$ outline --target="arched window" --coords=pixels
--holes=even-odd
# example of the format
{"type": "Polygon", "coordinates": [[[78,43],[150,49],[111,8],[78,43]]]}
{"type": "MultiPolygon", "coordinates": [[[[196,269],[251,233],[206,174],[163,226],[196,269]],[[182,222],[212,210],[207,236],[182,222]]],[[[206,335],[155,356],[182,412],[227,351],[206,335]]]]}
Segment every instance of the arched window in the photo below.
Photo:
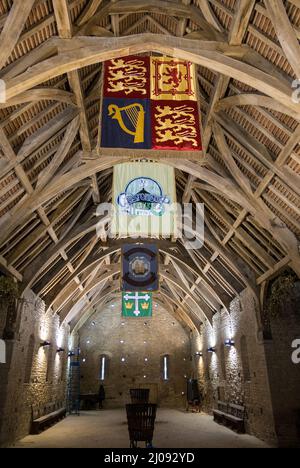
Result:
{"type": "Polygon", "coordinates": [[[30,383],[31,378],[33,361],[35,348],[35,339],[34,335],[31,335],[29,339],[25,366],[25,370],[24,383],[30,383]]]}
{"type": "Polygon", "coordinates": [[[242,336],[240,344],[241,348],[241,358],[242,362],[243,374],[244,382],[249,382],[251,379],[250,366],[248,348],[246,336],[242,336]]]}
{"type": "Polygon", "coordinates": [[[0,363],[1,363],[5,364],[6,362],[6,346],[5,342],[1,339],[0,340],[0,363]]]}
{"type": "Polygon", "coordinates": [[[168,381],[170,377],[170,356],[168,355],[163,355],[161,361],[161,372],[162,378],[164,381],[168,381]]]}
{"type": "Polygon", "coordinates": [[[103,354],[100,356],[99,377],[100,381],[104,381],[108,376],[109,362],[109,358],[107,355],[103,354]]]}

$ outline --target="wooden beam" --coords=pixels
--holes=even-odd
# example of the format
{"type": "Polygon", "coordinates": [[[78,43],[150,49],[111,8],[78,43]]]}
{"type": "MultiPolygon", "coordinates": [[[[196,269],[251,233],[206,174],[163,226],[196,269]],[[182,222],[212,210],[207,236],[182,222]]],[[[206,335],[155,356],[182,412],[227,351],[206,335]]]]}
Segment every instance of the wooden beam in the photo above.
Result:
{"type": "Polygon", "coordinates": [[[252,14],[255,6],[256,0],[238,0],[235,6],[235,12],[234,16],[232,20],[232,24],[231,29],[229,35],[229,43],[233,45],[238,45],[242,43],[248,27],[250,20],[252,14]]]}
{"type": "Polygon", "coordinates": [[[23,276],[13,267],[9,265],[8,264],[5,258],[1,255],[0,256],[0,270],[4,271],[4,273],[11,275],[17,279],[18,281],[22,282],[23,278],[23,276]]]}
{"type": "Polygon", "coordinates": [[[85,24],[87,22],[94,16],[97,11],[103,0],[90,0],[88,4],[79,18],[77,22],[78,25],[81,26],[85,24]]]}
{"type": "Polygon", "coordinates": [[[268,12],[270,16],[280,43],[284,52],[296,75],[300,80],[300,48],[299,43],[292,24],[289,18],[285,7],[282,0],[265,0],[265,4],[268,12]]]}
{"type": "Polygon", "coordinates": [[[36,189],[42,189],[53,177],[65,158],[68,154],[70,150],[72,144],[78,132],[79,128],[79,117],[76,117],[69,125],[64,136],[64,138],[59,147],[56,153],[47,167],[40,173],[38,177],[38,181],[36,185],[36,189]]]}
{"type": "Polygon", "coordinates": [[[224,35],[220,32],[222,29],[210,6],[206,0],[201,0],[204,10],[204,14],[201,14],[200,10],[196,6],[164,0],[150,0],[146,1],[136,0],[119,0],[115,2],[106,2],[98,12],[94,12],[93,17],[89,14],[79,20],[80,25],[86,24],[86,19],[89,15],[88,25],[93,25],[109,15],[116,15],[148,13],[155,13],[159,12],[159,14],[174,17],[190,19],[193,18],[193,22],[206,32],[212,38],[216,40],[224,39],[224,35]],[[207,19],[204,18],[205,15],[207,19]]]}
{"type": "MultiPolygon", "coordinates": [[[[90,133],[83,90],[79,72],[76,70],[69,73],[68,78],[70,86],[76,98],[77,106],[80,111],[79,115],[80,119],[80,137],[83,151],[91,152],[92,148],[90,133]]],[[[73,34],[73,30],[69,7],[67,0],[57,0],[54,4],[54,13],[59,27],[59,34],[61,38],[72,38],[73,34]]],[[[93,199],[95,203],[100,203],[100,193],[97,181],[97,177],[94,173],[92,177],[93,199]]],[[[96,6],[94,2],[90,5],[92,9],[96,6]]]]}
{"type": "Polygon", "coordinates": [[[3,68],[19,39],[35,1],[36,0],[23,0],[21,1],[14,1],[0,36],[0,42],[1,46],[0,51],[0,69],[3,68]]]}
{"type": "Polygon", "coordinates": [[[213,125],[213,130],[214,136],[220,152],[221,153],[229,172],[233,177],[244,192],[249,195],[253,194],[251,186],[249,179],[245,176],[236,163],[228,146],[223,132],[221,127],[215,122],[213,125]]]}
{"type": "MultiPolygon", "coordinates": [[[[246,186],[241,188],[252,206],[250,211],[259,224],[272,234],[272,235],[284,248],[292,260],[293,262],[293,267],[297,273],[300,272],[300,255],[298,241],[294,234],[268,207],[261,199],[257,199],[253,193],[248,191],[246,186]]],[[[226,142],[224,134],[222,138],[217,138],[217,142],[220,152],[226,154],[226,160],[228,165],[230,157],[229,154],[231,151],[226,142]]],[[[234,170],[233,175],[240,185],[244,181],[240,178],[240,174],[235,171],[234,170]]],[[[219,127],[218,132],[222,135],[222,131],[219,127]]],[[[234,168],[232,163],[229,167],[233,170],[234,168]]]]}
{"type": "Polygon", "coordinates": [[[217,103],[215,108],[215,112],[223,111],[236,106],[251,106],[262,107],[276,111],[287,115],[300,122],[300,114],[293,111],[280,103],[269,97],[259,94],[244,93],[246,94],[240,94],[227,97],[221,100],[217,103]]]}
{"type": "Polygon", "coordinates": [[[78,114],[78,109],[68,108],[56,116],[36,132],[28,137],[24,142],[17,155],[18,162],[21,162],[27,157],[31,154],[44,143],[48,140],[60,130],[70,123],[78,114]]]}
{"type": "MultiPolygon", "coordinates": [[[[300,104],[293,102],[291,98],[291,87],[288,81],[277,77],[271,65],[261,59],[259,55],[246,46],[239,47],[213,42],[194,41],[187,39],[148,34],[117,38],[78,38],[78,47],[72,40],[72,45],[75,49],[62,51],[56,56],[34,66],[25,73],[6,82],[7,90],[7,100],[43,82],[60,75],[90,65],[114,58],[130,54],[135,54],[154,51],[184,59],[190,60],[214,71],[236,79],[268,95],[299,114],[300,104]],[[244,61],[249,60],[256,66],[248,64],[244,61]]],[[[70,43],[67,43],[60,39],[62,46],[70,47],[70,43]]]]}
{"type": "Polygon", "coordinates": [[[54,12],[60,38],[61,37],[67,39],[71,39],[73,34],[72,33],[72,24],[69,6],[65,0],[52,0],[53,4],[54,12]]]}
{"type": "Polygon", "coordinates": [[[55,100],[53,101],[63,102],[71,106],[76,106],[75,101],[74,95],[71,93],[60,89],[50,88],[38,88],[27,91],[4,103],[0,103],[0,109],[27,103],[35,102],[39,102],[44,100],[48,101],[55,100]]]}
{"type": "Polygon", "coordinates": [[[217,31],[222,32],[224,31],[224,29],[221,25],[214,12],[208,0],[198,0],[198,4],[202,13],[208,24],[212,25],[217,31]]]}

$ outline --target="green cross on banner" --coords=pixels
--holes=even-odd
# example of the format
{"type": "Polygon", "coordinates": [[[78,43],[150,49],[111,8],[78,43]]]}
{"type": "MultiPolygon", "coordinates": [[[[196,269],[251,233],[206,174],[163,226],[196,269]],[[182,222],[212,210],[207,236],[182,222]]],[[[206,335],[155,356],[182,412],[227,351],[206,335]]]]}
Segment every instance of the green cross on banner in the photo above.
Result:
{"type": "Polygon", "coordinates": [[[128,292],[124,292],[122,295],[122,317],[152,317],[152,293],[146,293],[138,292],[134,293],[128,292]]]}

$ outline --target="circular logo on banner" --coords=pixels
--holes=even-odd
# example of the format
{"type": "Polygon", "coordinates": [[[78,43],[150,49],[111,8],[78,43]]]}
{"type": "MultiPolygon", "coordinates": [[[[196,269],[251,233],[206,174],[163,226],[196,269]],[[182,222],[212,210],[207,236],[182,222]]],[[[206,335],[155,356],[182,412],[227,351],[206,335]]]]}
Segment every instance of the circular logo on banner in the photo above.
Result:
{"type": "Polygon", "coordinates": [[[169,197],[163,194],[162,188],[158,182],[150,178],[144,177],[136,178],[129,182],[124,192],[119,195],[117,199],[117,202],[120,208],[121,212],[131,215],[138,216],[161,216],[165,213],[166,205],[169,205],[171,202],[169,197]]]}

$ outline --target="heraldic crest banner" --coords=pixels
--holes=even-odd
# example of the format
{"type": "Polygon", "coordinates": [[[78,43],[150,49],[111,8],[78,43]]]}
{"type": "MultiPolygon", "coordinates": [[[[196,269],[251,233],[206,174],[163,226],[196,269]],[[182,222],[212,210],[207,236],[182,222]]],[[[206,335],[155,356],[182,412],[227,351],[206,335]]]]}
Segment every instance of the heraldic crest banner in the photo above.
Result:
{"type": "Polygon", "coordinates": [[[191,151],[198,152],[202,150],[200,123],[200,114],[197,99],[196,73],[195,65],[188,61],[165,57],[148,57],[131,56],[107,61],[104,66],[103,97],[101,115],[101,135],[99,145],[104,148],[116,148],[191,151]]]}
{"type": "Polygon", "coordinates": [[[124,237],[156,237],[154,238],[176,236],[177,231],[176,218],[176,195],[175,172],[173,168],[164,164],[143,162],[141,163],[127,163],[114,166],[113,187],[113,208],[111,231],[112,235],[124,237]]]}
{"type": "Polygon", "coordinates": [[[139,292],[134,293],[128,292],[122,292],[122,317],[152,317],[153,304],[152,293],[146,293],[148,292],[143,293],[139,292]]]}

